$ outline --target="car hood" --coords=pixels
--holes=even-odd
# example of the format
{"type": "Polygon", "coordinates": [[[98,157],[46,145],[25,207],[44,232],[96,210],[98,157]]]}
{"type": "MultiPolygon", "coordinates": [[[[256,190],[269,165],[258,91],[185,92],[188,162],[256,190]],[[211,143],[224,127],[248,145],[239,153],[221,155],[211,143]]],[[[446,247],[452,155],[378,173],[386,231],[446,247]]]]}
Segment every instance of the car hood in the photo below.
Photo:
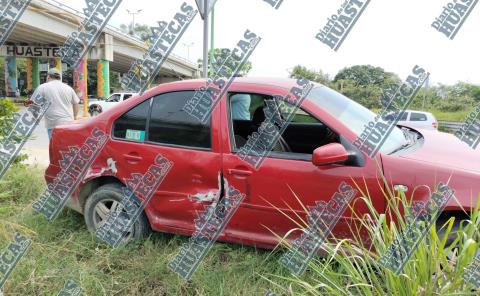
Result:
{"type": "Polygon", "coordinates": [[[465,143],[459,140],[458,138],[451,134],[441,132],[424,130],[419,130],[424,137],[424,143],[420,148],[412,152],[408,152],[400,157],[406,158],[422,162],[426,162],[450,168],[469,171],[480,172],[480,149],[475,150],[471,148],[465,143]]]}

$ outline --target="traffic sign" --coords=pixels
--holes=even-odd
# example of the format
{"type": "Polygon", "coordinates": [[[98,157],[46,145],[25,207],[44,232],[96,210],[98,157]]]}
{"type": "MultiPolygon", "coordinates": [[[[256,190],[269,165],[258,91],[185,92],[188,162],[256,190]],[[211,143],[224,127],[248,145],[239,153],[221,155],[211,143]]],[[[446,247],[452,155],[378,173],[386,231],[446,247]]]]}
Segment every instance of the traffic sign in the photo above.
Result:
{"type": "Polygon", "coordinates": [[[208,8],[207,15],[210,13],[217,0],[196,0],[196,3],[202,19],[204,19],[204,1],[208,1],[208,8]]]}

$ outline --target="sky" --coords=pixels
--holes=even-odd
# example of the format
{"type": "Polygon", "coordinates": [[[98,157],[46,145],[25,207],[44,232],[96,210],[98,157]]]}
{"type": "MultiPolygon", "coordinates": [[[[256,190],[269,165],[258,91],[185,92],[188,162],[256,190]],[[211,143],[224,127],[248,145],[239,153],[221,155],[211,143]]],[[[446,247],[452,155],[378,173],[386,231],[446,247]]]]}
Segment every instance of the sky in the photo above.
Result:
{"type": "MultiPolygon", "coordinates": [[[[367,64],[382,67],[387,71],[396,73],[403,81],[410,74],[414,66],[418,65],[430,72],[430,84],[453,84],[459,81],[480,84],[480,60],[478,56],[480,45],[476,29],[480,28],[480,7],[475,7],[459,31],[455,39],[451,40],[431,27],[432,22],[440,15],[449,1],[439,0],[372,0],[351,31],[338,51],[334,51],[314,37],[326,25],[327,19],[339,9],[344,1],[338,0],[285,0],[277,11],[263,0],[217,0],[215,7],[215,47],[234,48],[247,28],[263,38],[250,58],[253,67],[248,76],[255,77],[287,77],[291,69],[298,64],[314,70],[321,70],[333,78],[338,71],[345,67],[367,64]]],[[[118,26],[132,21],[132,16],[127,13],[127,9],[133,11],[142,10],[135,18],[136,23],[153,25],[158,21],[170,21],[179,10],[183,0],[124,0],[110,21],[111,25],[118,26]]],[[[203,22],[198,14],[173,52],[194,62],[202,56],[203,22]]],[[[81,10],[87,5],[81,0],[63,0],[62,3],[81,10]]],[[[184,1],[196,8],[195,0],[184,1]]]]}

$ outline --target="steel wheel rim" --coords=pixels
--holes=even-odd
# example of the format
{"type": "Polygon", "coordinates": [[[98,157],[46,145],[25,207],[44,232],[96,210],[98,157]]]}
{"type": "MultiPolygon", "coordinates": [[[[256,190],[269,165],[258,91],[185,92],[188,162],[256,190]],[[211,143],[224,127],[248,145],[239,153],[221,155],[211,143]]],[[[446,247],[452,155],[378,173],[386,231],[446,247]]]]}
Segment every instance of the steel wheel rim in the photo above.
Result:
{"type": "MultiPolygon", "coordinates": [[[[100,201],[95,205],[93,215],[93,222],[95,230],[96,230],[100,227],[106,222],[108,217],[111,212],[119,210],[122,212],[127,213],[123,208],[122,204],[118,201],[111,198],[107,198],[100,201]]],[[[129,231],[123,236],[122,241],[129,241],[133,235],[133,231],[129,231]]]]}

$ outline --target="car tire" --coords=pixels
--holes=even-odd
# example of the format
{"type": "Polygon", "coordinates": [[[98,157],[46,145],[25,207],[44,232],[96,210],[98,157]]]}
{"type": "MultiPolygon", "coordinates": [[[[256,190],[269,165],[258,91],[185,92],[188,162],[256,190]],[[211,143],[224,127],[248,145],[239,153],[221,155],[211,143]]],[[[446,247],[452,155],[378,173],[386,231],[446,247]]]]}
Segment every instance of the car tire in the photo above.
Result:
{"type": "MultiPolygon", "coordinates": [[[[123,198],[122,189],[124,185],[116,183],[110,183],[112,184],[107,184],[100,187],[95,190],[86,201],[84,209],[84,217],[87,228],[93,235],[103,222],[108,217],[108,213],[105,209],[111,210],[112,206],[119,206],[123,198]],[[104,217],[102,218],[99,214],[101,211],[104,217]]],[[[127,234],[122,243],[123,244],[140,240],[151,233],[150,224],[143,210],[139,217],[133,226],[133,233],[127,234]]]]}

